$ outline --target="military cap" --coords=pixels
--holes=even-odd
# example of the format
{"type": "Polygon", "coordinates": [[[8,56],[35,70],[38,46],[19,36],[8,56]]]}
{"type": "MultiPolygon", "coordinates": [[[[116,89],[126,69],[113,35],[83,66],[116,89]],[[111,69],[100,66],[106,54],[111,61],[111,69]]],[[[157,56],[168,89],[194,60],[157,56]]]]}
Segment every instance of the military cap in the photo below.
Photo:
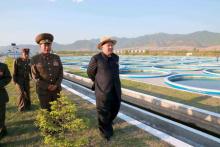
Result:
{"type": "Polygon", "coordinates": [[[30,49],[28,48],[23,48],[20,50],[24,53],[29,53],[30,49]]]}
{"type": "Polygon", "coordinates": [[[110,37],[105,36],[101,38],[100,37],[100,41],[97,46],[98,49],[101,49],[102,45],[103,45],[108,42],[112,42],[114,46],[116,43],[118,42],[110,37]]]}
{"type": "Polygon", "coordinates": [[[52,34],[48,33],[42,33],[38,35],[37,35],[35,40],[37,44],[43,44],[48,43],[48,44],[52,43],[54,38],[52,34]]]}

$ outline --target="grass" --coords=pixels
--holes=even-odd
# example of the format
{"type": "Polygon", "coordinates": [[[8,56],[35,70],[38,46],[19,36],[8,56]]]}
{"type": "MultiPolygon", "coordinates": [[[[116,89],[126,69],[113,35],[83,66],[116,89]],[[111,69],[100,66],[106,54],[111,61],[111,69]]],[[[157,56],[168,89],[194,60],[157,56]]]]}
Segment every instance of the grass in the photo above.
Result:
{"type": "MultiPolygon", "coordinates": [[[[0,141],[1,145],[0,146],[8,147],[15,146],[22,146],[20,147],[27,146],[43,146],[43,139],[39,132],[37,127],[35,127],[34,123],[36,114],[38,109],[40,108],[39,106],[37,97],[35,91],[35,87],[32,81],[31,85],[31,89],[30,87],[32,103],[32,108],[30,111],[22,112],[18,112],[17,105],[17,98],[18,94],[16,90],[15,86],[12,82],[7,86],[7,90],[9,95],[9,102],[7,103],[6,116],[6,124],[8,132],[8,135],[5,137],[0,141]]],[[[8,65],[11,72],[12,74],[12,59],[8,58],[6,60],[7,65],[8,65]]]]}
{"type": "MultiPolygon", "coordinates": [[[[123,79],[121,79],[121,83],[123,88],[125,88],[148,94],[151,95],[165,99],[170,100],[188,105],[207,110],[218,113],[220,113],[220,99],[205,95],[198,94],[182,91],[164,87],[158,86],[157,86],[150,84],[139,82],[123,79]]],[[[68,68],[67,70],[73,73],[84,77],[88,77],[85,71],[77,70],[68,68]]]]}
{"type": "MultiPolygon", "coordinates": [[[[64,94],[71,98],[77,106],[78,110],[78,116],[85,118],[90,121],[88,122],[89,129],[85,131],[85,135],[89,137],[90,144],[88,146],[97,146],[104,147],[102,146],[111,147],[128,147],[133,146],[137,147],[148,146],[166,147],[170,146],[170,145],[151,135],[119,119],[116,119],[114,127],[115,129],[115,135],[109,143],[108,143],[100,137],[97,127],[96,113],[95,106],[85,101],[81,98],[66,91],[64,91],[64,94]]],[[[32,108],[30,111],[20,112],[17,111],[16,101],[18,94],[13,83],[12,82],[7,86],[7,90],[10,97],[9,103],[7,103],[6,118],[6,124],[8,131],[8,135],[0,140],[0,146],[3,147],[32,147],[47,146],[43,142],[43,138],[40,133],[38,128],[34,125],[35,119],[37,112],[40,108],[38,100],[36,94],[35,87],[32,81],[31,84],[31,90],[32,108]]],[[[6,62],[11,70],[12,64],[12,60],[7,58],[6,62]]]]}
{"type": "MultiPolygon", "coordinates": [[[[162,50],[151,50],[145,49],[145,52],[135,53],[128,50],[123,50],[123,52],[117,54],[122,55],[130,55],[135,56],[133,55],[150,56],[186,56],[187,53],[192,53],[194,57],[195,56],[213,57],[214,57],[218,56],[220,52],[219,50],[202,50],[195,48],[192,50],[162,50]]],[[[79,56],[90,55],[90,56],[95,54],[99,52],[98,50],[94,51],[71,51],[65,50],[67,51],[58,51],[57,54],[59,54],[61,56],[79,56]]]]}
{"type": "Polygon", "coordinates": [[[16,99],[18,95],[18,93],[16,92],[14,84],[12,82],[7,86],[7,90],[10,96],[10,100],[7,104],[6,117],[6,124],[8,131],[8,135],[1,140],[1,145],[6,147],[17,146],[22,146],[20,147],[27,146],[43,146],[43,139],[39,132],[37,127],[35,127],[34,123],[36,114],[39,107],[38,101],[35,94],[34,93],[34,88],[32,83],[31,90],[32,106],[32,110],[24,112],[18,112],[17,109],[16,99]]]}
{"type": "Polygon", "coordinates": [[[123,79],[122,82],[122,87],[129,89],[130,89],[144,93],[158,97],[177,102],[189,105],[203,109],[204,109],[218,113],[220,113],[220,99],[205,95],[203,95],[187,92],[173,89],[159,86],[152,85],[134,81],[127,80],[123,79]]]}
{"type": "Polygon", "coordinates": [[[70,68],[64,67],[64,70],[77,75],[88,78],[86,71],[81,70],[77,70],[70,68]]]}
{"type": "Polygon", "coordinates": [[[89,146],[97,146],[104,147],[102,146],[117,147],[137,147],[150,146],[155,147],[155,146],[159,147],[163,147],[170,146],[170,145],[147,133],[142,130],[137,128],[118,118],[115,119],[114,124],[114,135],[111,141],[108,143],[100,137],[97,124],[96,115],[96,111],[95,106],[79,97],[72,94],[72,93],[65,91],[65,94],[69,97],[71,97],[74,102],[78,107],[79,110],[78,113],[80,116],[89,119],[89,128],[87,132],[87,136],[90,138],[89,142],[90,142],[89,146]]]}
{"type": "Polygon", "coordinates": [[[56,53],[61,56],[84,56],[96,54],[98,51],[99,50],[95,51],[70,51],[66,50],[68,51],[57,51],[56,53]]]}

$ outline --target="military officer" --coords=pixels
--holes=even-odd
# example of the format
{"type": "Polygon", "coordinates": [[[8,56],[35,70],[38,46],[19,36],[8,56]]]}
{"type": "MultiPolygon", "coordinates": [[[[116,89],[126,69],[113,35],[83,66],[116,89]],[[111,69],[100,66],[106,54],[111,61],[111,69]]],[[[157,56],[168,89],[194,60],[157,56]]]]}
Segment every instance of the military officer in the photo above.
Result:
{"type": "Polygon", "coordinates": [[[29,48],[23,48],[22,51],[21,57],[17,58],[14,62],[13,83],[14,82],[16,85],[17,89],[19,93],[18,100],[18,111],[30,110],[31,105],[30,94],[30,85],[29,85],[31,73],[30,66],[29,52],[29,48]]]}
{"type": "Polygon", "coordinates": [[[98,119],[98,124],[101,136],[108,140],[113,136],[113,130],[112,123],[118,113],[120,108],[121,98],[121,85],[119,75],[119,56],[113,53],[113,47],[116,43],[116,40],[114,40],[110,37],[104,37],[100,39],[100,43],[98,44],[97,48],[101,50],[101,52],[97,54],[92,57],[88,66],[87,73],[89,77],[93,82],[94,80],[94,85],[96,100],[96,104],[98,119]]]}
{"type": "Polygon", "coordinates": [[[7,134],[7,130],[5,124],[5,118],[6,106],[7,101],[8,103],[9,98],[6,90],[5,87],[10,82],[12,77],[11,76],[10,72],[7,65],[3,63],[0,63],[0,139],[6,135],[7,134]]]}
{"type": "Polygon", "coordinates": [[[54,38],[52,34],[47,33],[43,33],[36,36],[36,43],[38,43],[40,47],[40,53],[32,57],[31,62],[31,67],[32,77],[36,82],[36,92],[37,92],[40,103],[42,109],[46,109],[50,112],[50,105],[49,103],[59,98],[59,96],[61,89],[61,84],[63,77],[63,67],[59,56],[51,53],[51,49],[52,43],[54,38]]]}

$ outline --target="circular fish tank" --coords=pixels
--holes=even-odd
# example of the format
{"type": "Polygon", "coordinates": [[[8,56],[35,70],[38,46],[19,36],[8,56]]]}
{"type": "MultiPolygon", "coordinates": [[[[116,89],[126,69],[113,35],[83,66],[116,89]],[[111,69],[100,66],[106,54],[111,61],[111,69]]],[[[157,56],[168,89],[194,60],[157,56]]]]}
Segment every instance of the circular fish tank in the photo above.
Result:
{"type": "MultiPolygon", "coordinates": [[[[124,71],[128,70],[128,68],[124,66],[119,65],[119,69],[120,71],[123,70],[124,71]]],[[[86,71],[88,67],[88,65],[82,65],[84,66],[80,66],[80,70],[86,71]]]]}
{"type": "Polygon", "coordinates": [[[201,68],[208,69],[213,69],[220,68],[220,64],[216,63],[207,63],[199,65],[201,68]]]}
{"type": "Polygon", "coordinates": [[[79,65],[79,62],[64,62],[61,64],[66,65],[79,65]]]}
{"type": "Polygon", "coordinates": [[[216,76],[220,76],[220,69],[206,69],[208,70],[204,70],[203,72],[210,75],[216,76]]]}
{"type": "Polygon", "coordinates": [[[171,74],[172,73],[164,71],[150,70],[152,69],[146,70],[140,70],[136,69],[138,70],[124,70],[120,71],[120,77],[125,78],[153,78],[167,76],[171,74]]]}
{"type": "Polygon", "coordinates": [[[170,71],[198,71],[203,69],[199,67],[188,66],[180,65],[168,65],[162,66],[164,65],[160,65],[152,67],[159,70],[170,71]]]}
{"type": "Polygon", "coordinates": [[[166,78],[165,81],[166,84],[176,89],[199,93],[211,95],[218,96],[220,96],[220,87],[219,85],[220,81],[220,77],[204,75],[188,74],[180,74],[176,75],[172,75],[166,78]]]}
{"type": "Polygon", "coordinates": [[[81,70],[86,71],[88,67],[88,65],[83,65],[85,66],[81,66],[80,69],[81,70]]]}

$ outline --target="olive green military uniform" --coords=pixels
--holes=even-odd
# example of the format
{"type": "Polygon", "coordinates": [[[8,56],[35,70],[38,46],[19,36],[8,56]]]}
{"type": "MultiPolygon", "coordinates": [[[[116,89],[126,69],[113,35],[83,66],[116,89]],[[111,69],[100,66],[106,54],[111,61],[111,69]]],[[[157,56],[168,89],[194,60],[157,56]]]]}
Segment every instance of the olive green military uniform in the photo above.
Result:
{"type": "Polygon", "coordinates": [[[38,95],[42,109],[45,109],[50,110],[50,106],[49,102],[56,100],[59,96],[59,94],[61,90],[61,84],[63,77],[63,67],[60,59],[58,55],[52,54],[45,55],[43,54],[39,54],[31,58],[31,70],[33,79],[36,81],[36,91],[38,95]],[[57,89],[53,91],[49,91],[47,87],[51,84],[53,84],[57,85],[57,89]]]}
{"type": "MultiPolygon", "coordinates": [[[[31,67],[32,77],[36,82],[36,91],[38,95],[40,102],[41,108],[50,111],[50,105],[49,103],[55,100],[61,96],[59,96],[61,89],[61,84],[63,77],[63,67],[59,56],[51,53],[45,53],[41,52],[43,53],[34,56],[31,60],[31,67]],[[52,90],[51,86],[53,86],[52,90]]],[[[44,44],[51,44],[52,43],[54,38],[52,34],[48,33],[44,33],[37,35],[35,42],[39,44],[39,45],[44,44]]]]}
{"type": "Polygon", "coordinates": [[[14,63],[14,65],[13,80],[15,84],[19,94],[18,99],[18,110],[20,111],[29,110],[31,106],[30,93],[30,83],[29,85],[31,72],[30,67],[30,59],[24,59],[20,57],[21,58],[16,59],[14,63]]]}
{"type": "Polygon", "coordinates": [[[2,63],[0,63],[0,138],[4,136],[5,134],[6,136],[6,132],[5,121],[6,103],[10,100],[9,99],[6,89],[4,88],[11,80],[11,75],[8,68],[6,64],[2,63]]]}

